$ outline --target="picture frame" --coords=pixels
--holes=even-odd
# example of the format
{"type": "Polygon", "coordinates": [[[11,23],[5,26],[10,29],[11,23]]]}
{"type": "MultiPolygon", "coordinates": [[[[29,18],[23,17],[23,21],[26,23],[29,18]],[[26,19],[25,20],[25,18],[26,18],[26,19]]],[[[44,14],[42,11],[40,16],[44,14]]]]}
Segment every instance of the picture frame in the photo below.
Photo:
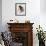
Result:
{"type": "Polygon", "coordinates": [[[16,3],[15,6],[15,15],[18,16],[26,16],[26,3],[16,3]]]}

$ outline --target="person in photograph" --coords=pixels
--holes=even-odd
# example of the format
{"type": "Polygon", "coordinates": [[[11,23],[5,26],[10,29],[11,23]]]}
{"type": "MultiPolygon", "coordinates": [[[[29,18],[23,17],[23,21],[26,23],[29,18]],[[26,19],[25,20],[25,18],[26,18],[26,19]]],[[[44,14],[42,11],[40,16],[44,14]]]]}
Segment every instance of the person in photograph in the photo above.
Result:
{"type": "Polygon", "coordinates": [[[17,15],[25,15],[24,7],[20,5],[16,8],[18,8],[17,13],[17,15]]]}
{"type": "Polygon", "coordinates": [[[24,9],[20,4],[19,8],[20,12],[24,12],[24,9]]]}

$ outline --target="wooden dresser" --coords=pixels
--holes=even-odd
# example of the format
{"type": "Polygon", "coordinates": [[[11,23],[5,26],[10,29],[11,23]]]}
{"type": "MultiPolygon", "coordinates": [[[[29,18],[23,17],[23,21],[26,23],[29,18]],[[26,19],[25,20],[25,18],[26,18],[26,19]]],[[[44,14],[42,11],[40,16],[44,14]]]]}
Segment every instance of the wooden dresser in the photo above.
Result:
{"type": "Polygon", "coordinates": [[[33,46],[33,30],[31,29],[33,29],[32,25],[34,24],[32,23],[6,23],[9,25],[8,29],[9,27],[9,31],[11,31],[13,39],[15,40],[12,40],[19,43],[23,43],[23,45],[21,46],[33,46]]]}

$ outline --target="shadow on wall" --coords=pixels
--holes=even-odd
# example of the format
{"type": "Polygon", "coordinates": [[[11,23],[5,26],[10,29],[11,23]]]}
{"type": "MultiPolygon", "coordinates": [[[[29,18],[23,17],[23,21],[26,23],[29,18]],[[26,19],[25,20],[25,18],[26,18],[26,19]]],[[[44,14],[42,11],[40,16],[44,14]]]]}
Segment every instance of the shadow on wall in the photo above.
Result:
{"type": "Polygon", "coordinates": [[[2,28],[1,30],[2,26],[2,0],[0,0],[0,31],[2,31],[2,28]]]}
{"type": "Polygon", "coordinates": [[[40,11],[44,13],[46,13],[46,0],[40,0],[40,11]]]}

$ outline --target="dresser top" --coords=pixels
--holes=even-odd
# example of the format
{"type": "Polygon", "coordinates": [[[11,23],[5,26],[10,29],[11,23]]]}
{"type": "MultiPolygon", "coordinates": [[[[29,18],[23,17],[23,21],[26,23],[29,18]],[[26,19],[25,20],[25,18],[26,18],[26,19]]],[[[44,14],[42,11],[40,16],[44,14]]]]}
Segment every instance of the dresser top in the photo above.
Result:
{"type": "Polygon", "coordinates": [[[6,23],[9,25],[23,25],[28,24],[33,25],[35,23],[6,23]]]}

